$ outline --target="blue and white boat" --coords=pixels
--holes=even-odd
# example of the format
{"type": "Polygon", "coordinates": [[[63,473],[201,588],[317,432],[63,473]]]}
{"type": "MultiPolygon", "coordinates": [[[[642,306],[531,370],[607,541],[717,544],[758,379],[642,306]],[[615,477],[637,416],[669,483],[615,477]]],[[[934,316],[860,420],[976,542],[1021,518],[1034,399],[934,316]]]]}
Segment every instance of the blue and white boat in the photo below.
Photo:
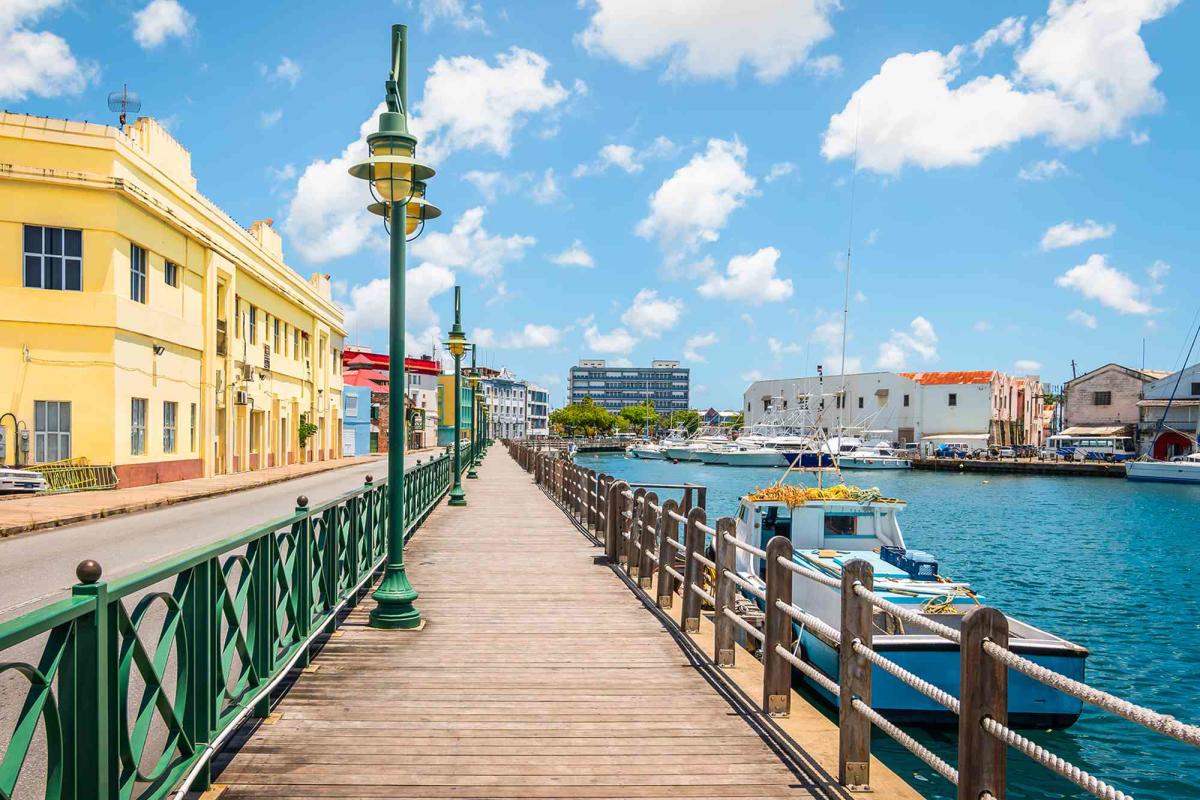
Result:
{"type": "MultiPolygon", "coordinates": [[[[874,591],[896,604],[915,609],[925,618],[958,629],[965,613],[982,602],[969,585],[942,577],[932,556],[907,549],[897,518],[906,503],[880,497],[877,490],[860,490],[844,486],[783,492],[776,487],[742,498],[736,517],[736,538],[761,549],[775,536],[786,536],[792,541],[795,563],[812,572],[839,578],[844,565],[857,558],[868,562],[874,567],[874,591]]],[[[960,696],[959,654],[957,645],[921,627],[908,624],[886,610],[875,609],[872,648],[903,667],[956,696],[960,696]]],[[[1009,712],[1011,723],[1022,727],[1065,728],[1077,721],[1083,703],[1011,670],[1009,674],[1009,712]]],[[[1057,672],[1083,682],[1088,649],[1009,617],[1011,650],[1057,672]]],[[[879,668],[873,667],[871,705],[895,722],[948,723],[955,719],[949,711],[879,668]]],[[[841,625],[841,591],[798,574],[793,576],[793,603],[836,629],[841,625]]],[[[798,656],[837,682],[838,678],[838,645],[820,633],[797,625],[798,656]]],[[[765,589],[763,559],[738,548],[736,570],[745,580],[765,589]]],[[[800,677],[834,706],[839,699],[800,677]]]]}

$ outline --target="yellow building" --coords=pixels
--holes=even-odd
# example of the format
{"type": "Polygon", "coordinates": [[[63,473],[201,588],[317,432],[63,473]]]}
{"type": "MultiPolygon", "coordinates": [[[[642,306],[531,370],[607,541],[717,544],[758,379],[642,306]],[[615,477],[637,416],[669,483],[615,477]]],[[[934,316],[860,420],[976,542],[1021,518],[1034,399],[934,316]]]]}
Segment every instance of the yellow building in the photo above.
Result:
{"type": "Polygon", "coordinates": [[[48,462],[75,456],[115,466],[122,487],[341,456],[343,314],[331,300],[329,276],[316,274],[306,281],[283,262],[281,240],[268,219],[243,228],[197,191],[189,153],[152,119],[142,118],[123,128],[0,112],[0,260],[0,380],[0,427],[6,451],[3,464],[48,462]],[[299,438],[301,419],[317,427],[302,453],[299,438]]]}
{"type": "MultiPolygon", "coordinates": [[[[442,446],[454,444],[454,421],[456,404],[454,394],[454,374],[441,374],[437,380],[438,426],[437,445],[442,446]]],[[[473,405],[473,397],[470,378],[463,374],[460,384],[460,401],[462,405],[460,424],[460,433],[463,439],[473,439],[474,422],[473,405]]]]}

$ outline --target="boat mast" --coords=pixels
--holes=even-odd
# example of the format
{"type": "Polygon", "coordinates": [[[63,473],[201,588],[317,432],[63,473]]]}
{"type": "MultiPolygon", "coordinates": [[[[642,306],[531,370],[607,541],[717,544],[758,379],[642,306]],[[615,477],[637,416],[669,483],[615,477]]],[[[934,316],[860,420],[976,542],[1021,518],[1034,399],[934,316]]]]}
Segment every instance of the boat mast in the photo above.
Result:
{"type": "Polygon", "coordinates": [[[1187,367],[1198,338],[1200,338],[1200,325],[1198,325],[1187,352],[1180,367],[1174,387],[1155,430],[1155,441],[1161,433],[1184,373],[1187,367]]]}
{"type": "Polygon", "coordinates": [[[849,296],[854,216],[855,187],[857,170],[860,106],[856,104],[856,118],[855,141],[852,171],[850,182],[850,202],[844,287],[843,322],[841,349],[841,387],[838,403],[837,428],[838,452],[832,454],[835,466],[840,474],[840,454],[843,435],[843,412],[847,403],[846,388],[846,360],[849,296]]]}

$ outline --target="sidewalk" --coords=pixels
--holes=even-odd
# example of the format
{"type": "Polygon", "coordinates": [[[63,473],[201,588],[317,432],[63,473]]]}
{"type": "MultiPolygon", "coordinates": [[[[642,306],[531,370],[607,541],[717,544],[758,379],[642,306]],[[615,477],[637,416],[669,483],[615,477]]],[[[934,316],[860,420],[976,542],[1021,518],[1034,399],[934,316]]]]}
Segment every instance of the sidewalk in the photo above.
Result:
{"type": "MultiPolygon", "coordinates": [[[[141,486],[132,488],[18,497],[0,500],[0,538],[40,529],[72,524],[87,520],[166,506],[197,499],[222,495],[328,471],[376,461],[380,462],[381,477],[386,471],[385,455],[373,455],[270,468],[248,472],[141,486]]],[[[438,451],[434,449],[408,452],[409,457],[421,457],[438,451]]]]}

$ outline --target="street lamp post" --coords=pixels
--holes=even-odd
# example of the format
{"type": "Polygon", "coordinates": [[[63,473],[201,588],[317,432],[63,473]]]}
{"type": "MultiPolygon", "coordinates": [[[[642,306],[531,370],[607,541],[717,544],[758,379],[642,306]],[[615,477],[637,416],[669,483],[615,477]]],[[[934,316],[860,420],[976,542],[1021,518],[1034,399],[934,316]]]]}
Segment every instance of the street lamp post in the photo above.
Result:
{"type": "Polygon", "coordinates": [[[478,479],[476,469],[479,460],[480,434],[482,427],[482,421],[480,413],[480,380],[476,366],[476,349],[472,347],[471,375],[469,380],[472,394],[472,450],[466,477],[470,479],[478,479]]]}
{"type": "Polygon", "coordinates": [[[373,596],[377,604],[370,614],[371,627],[391,629],[419,627],[421,614],[412,604],[418,595],[407,578],[404,562],[406,521],[404,513],[405,385],[404,359],[405,341],[405,247],[409,237],[420,236],[426,220],[440,216],[440,210],[425,201],[425,182],[435,174],[433,169],[415,161],[416,139],[407,129],[406,59],[407,29],[402,25],[391,26],[392,62],[385,86],[387,111],[380,114],[378,131],[367,136],[370,158],[350,168],[350,175],[368,181],[375,201],[367,210],[384,218],[390,241],[389,400],[387,511],[386,521],[387,555],[384,577],[373,596]]]}
{"type": "Polygon", "coordinates": [[[467,501],[461,482],[461,413],[462,409],[461,378],[461,361],[466,350],[470,345],[461,326],[461,286],[455,286],[455,318],[446,343],[447,348],[454,358],[454,439],[453,486],[450,492],[448,504],[452,506],[465,506],[467,501]]]}

